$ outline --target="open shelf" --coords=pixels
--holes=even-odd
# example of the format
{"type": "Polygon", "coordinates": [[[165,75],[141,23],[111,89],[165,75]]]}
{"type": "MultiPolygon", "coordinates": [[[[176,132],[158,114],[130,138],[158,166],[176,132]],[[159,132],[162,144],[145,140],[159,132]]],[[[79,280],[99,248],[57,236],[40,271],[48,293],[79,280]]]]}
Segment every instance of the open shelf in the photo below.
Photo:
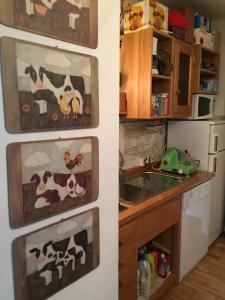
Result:
{"type": "Polygon", "coordinates": [[[149,299],[150,300],[158,299],[160,295],[162,295],[176,280],[176,276],[175,274],[177,270],[177,265],[176,260],[177,260],[175,248],[175,233],[176,231],[175,226],[171,226],[163,232],[156,236],[151,240],[139,248],[139,253],[146,254],[146,260],[150,261],[154,260],[154,262],[150,262],[151,274],[156,279],[151,278],[151,284],[155,283],[151,288],[150,292],[149,299]],[[162,253],[164,253],[165,259],[169,265],[162,266],[159,259],[162,253]],[[159,274],[159,267],[163,273],[168,276],[162,278],[159,274]],[[147,255],[151,255],[151,257],[147,258],[147,255]],[[157,266],[154,264],[157,263],[157,266]],[[152,270],[155,269],[155,271],[152,270]]]}
{"type": "Polygon", "coordinates": [[[171,271],[166,278],[162,278],[158,276],[157,277],[156,281],[156,285],[152,290],[151,288],[150,300],[151,298],[151,297],[157,290],[163,286],[163,284],[165,284],[168,279],[169,281],[169,279],[172,274],[171,271]]]}
{"type": "Polygon", "coordinates": [[[153,81],[154,80],[170,80],[171,78],[172,77],[164,75],[158,74],[152,74],[153,81]]]}
{"type": "Polygon", "coordinates": [[[213,92],[209,92],[201,90],[199,90],[196,92],[195,93],[199,94],[212,95],[217,95],[218,93],[213,92]]]}
{"type": "Polygon", "coordinates": [[[167,39],[170,38],[168,39],[172,39],[172,36],[168,33],[154,28],[153,31],[153,36],[154,36],[160,39],[165,39],[163,38],[167,39]]]}
{"type": "Polygon", "coordinates": [[[201,68],[200,71],[202,75],[207,76],[211,76],[209,77],[214,76],[218,76],[218,72],[217,71],[209,70],[211,69],[201,68]]]}
{"type": "Polygon", "coordinates": [[[204,54],[205,55],[218,55],[220,54],[216,51],[212,49],[206,48],[208,47],[201,46],[202,51],[204,54]]]}
{"type": "Polygon", "coordinates": [[[205,91],[207,90],[208,81],[211,81],[210,85],[216,85],[211,90],[217,90],[216,87],[218,88],[219,74],[220,60],[220,56],[218,52],[200,45],[195,45],[194,49],[195,53],[195,56],[193,72],[195,75],[195,80],[193,80],[193,93],[200,93],[208,95],[217,95],[217,92],[209,92],[205,91]],[[207,89],[205,90],[201,91],[202,85],[207,89]]]}

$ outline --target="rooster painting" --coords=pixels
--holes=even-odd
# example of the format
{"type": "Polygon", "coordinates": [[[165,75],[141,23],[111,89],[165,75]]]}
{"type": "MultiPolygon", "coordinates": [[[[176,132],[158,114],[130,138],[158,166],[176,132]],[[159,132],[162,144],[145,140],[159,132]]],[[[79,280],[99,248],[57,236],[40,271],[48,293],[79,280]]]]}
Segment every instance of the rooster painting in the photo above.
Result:
{"type": "Polygon", "coordinates": [[[81,154],[76,155],[74,159],[71,159],[70,152],[68,151],[67,150],[64,154],[64,161],[66,165],[67,169],[68,168],[71,172],[75,167],[80,165],[82,160],[83,160],[83,155],[81,154]]]}

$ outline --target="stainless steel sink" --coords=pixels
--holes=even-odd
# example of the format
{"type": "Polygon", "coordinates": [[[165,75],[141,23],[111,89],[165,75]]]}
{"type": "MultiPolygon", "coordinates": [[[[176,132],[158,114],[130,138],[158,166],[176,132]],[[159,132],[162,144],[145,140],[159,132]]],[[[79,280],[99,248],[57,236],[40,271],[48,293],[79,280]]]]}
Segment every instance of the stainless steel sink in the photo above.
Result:
{"type": "Polygon", "coordinates": [[[184,182],[186,178],[181,178],[176,176],[170,175],[161,174],[152,172],[146,172],[144,173],[138,174],[130,177],[120,182],[119,191],[120,189],[120,199],[125,202],[130,203],[128,204],[134,205],[138,204],[156,195],[180,184],[184,182]]]}

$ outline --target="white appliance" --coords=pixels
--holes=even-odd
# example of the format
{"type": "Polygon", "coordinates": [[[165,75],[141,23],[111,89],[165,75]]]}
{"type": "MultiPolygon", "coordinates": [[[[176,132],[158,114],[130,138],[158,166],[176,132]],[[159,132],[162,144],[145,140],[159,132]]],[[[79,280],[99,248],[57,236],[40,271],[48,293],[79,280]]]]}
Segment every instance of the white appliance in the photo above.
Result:
{"type": "Polygon", "coordinates": [[[224,228],[224,210],[225,188],[225,119],[218,121],[213,120],[197,121],[170,121],[168,125],[168,146],[174,146],[182,150],[187,150],[193,158],[200,161],[200,170],[212,172],[215,172],[215,176],[212,180],[210,211],[209,232],[209,246],[220,234],[224,228]]]}
{"type": "Polygon", "coordinates": [[[179,280],[181,281],[200,261],[207,253],[208,249],[209,222],[210,191],[212,182],[208,181],[187,192],[183,194],[182,203],[181,235],[181,243],[180,266],[180,273],[179,280]]]}
{"type": "Polygon", "coordinates": [[[215,107],[215,96],[211,95],[199,94],[194,94],[192,97],[192,115],[188,118],[191,119],[209,119],[214,117],[215,107]]]}

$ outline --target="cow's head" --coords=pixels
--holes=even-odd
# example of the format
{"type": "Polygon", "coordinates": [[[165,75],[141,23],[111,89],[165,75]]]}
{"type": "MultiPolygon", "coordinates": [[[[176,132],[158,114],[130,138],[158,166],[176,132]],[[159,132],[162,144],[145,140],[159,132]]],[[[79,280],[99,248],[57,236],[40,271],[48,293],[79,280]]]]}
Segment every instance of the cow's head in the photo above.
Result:
{"type": "Polygon", "coordinates": [[[43,191],[46,187],[46,185],[49,177],[50,179],[53,176],[51,172],[49,171],[41,171],[36,173],[30,178],[31,182],[35,182],[35,184],[38,190],[43,191]]]}
{"type": "Polygon", "coordinates": [[[50,241],[38,248],[33,248],[29,251],[31,254],[35,254],[37,262],[37,269],[40,270],[47,264],[51,262],[56,261],[57,257],[57,256],[55,252],[52,247],[52,245],[53,241],[50,241]]]}
{"type": "Polygon", "coordinates": [[[42,89],[44,87],[43,78],[43,72],[42,67],[30,65],[31,66],[26,67],[25,72],[25,74],[29,75],[36,89],[42,89]]]}

